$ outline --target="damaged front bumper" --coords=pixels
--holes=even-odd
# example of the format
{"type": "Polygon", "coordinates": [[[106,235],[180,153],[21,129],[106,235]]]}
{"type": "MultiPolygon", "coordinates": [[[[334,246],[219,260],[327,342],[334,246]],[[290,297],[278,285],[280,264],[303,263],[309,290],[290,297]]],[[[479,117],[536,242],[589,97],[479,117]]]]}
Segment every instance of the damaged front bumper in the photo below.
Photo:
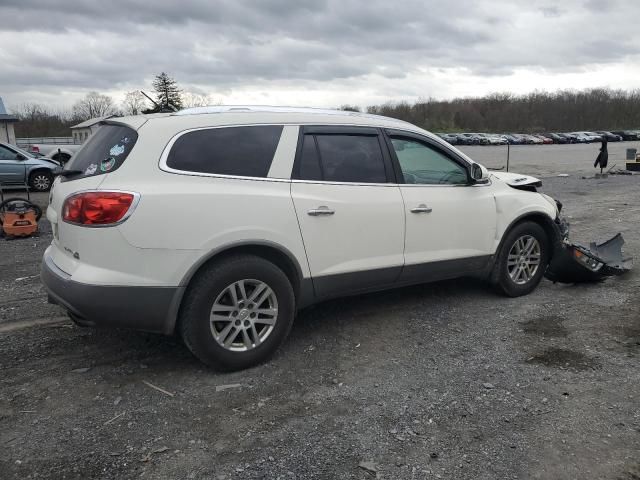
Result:
{"type": "Polygon", "coordinates": [[[553,257],[545,273],[546,278],[554,282],[567,283],[577,283],[601,281],[607,277],[627,273],[632,267],[632,258],[624,256],[622,249],[624,239],[620,233],[603,243],[590,242],[589,247],[569,241],[569,224],[563,218],[557,218],[556,223],[561,241],[556,247],[553,257]]]}

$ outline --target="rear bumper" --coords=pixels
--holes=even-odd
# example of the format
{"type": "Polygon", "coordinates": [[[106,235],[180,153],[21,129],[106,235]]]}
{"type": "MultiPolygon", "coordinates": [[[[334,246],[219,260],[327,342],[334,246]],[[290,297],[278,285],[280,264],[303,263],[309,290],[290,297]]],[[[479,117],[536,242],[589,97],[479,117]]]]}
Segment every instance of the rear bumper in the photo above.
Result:
{"type": "Polygon", "coordinates": [[[68,311],[72,319],[79,325],[99,327],[121,327],[166,334],[173,334],[179,306],[185,287],[100,286],[73,281],[69,275],[57,267],[50,256],[45,253],[41,267],[41,280],[48,292],[50,302],[60,305],[68,311]]]}

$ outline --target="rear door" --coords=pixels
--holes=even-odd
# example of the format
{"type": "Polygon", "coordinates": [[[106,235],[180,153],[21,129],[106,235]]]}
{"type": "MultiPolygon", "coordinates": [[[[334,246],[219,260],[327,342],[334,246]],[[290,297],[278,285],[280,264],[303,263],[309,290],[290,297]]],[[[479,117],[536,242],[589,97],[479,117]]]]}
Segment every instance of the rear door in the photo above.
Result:
{"type": "Polygon", "coordinates": [[[320,297],[324,297],[391,285],[397,280],[403,265],[404,222],[403,204],[399,188],[395,183],[389,156],[379,130],[374,128],[333,126],[329,127],[304,127],[301,131],[298,151],[294,168],[291,191],[316,293],[320,297]]]}

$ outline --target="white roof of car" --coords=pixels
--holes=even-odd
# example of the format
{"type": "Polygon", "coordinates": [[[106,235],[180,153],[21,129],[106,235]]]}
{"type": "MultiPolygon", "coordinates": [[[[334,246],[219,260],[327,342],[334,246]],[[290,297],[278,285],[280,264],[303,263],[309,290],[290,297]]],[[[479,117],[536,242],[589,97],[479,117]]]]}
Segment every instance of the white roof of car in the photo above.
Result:
{"type": "Polygon", "coordinates": [[[417,127],[404,121],[387,117],[365,113],[337,110],[317,108],[252,105],[228,105],[224,106],[212,106],[188,108],[177,112],[134,116],[130,117],[110,118],[112,122],[127,124],[137,129],[145,124],[150,125],[155,123],[158,128],[161,124],[169,128],[169,124],[178,131],[187,128],[195,128],[211,126],[237,125],[258,123],[263,124],[275,123],[284,124],[341,124],[369,126],[377,126],[410,130],[421,130],[417,127]]]}

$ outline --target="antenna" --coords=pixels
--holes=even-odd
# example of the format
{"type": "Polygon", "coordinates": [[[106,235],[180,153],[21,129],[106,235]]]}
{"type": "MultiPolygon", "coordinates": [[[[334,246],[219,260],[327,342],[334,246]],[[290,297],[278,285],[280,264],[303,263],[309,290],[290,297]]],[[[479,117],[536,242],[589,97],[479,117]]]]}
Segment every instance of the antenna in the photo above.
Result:
{"type": "MultiPolygon", "coordinates": [[[[149,100],[151,101],[158,110],[160,112],[161,112],[165,111],[165,107],[163,107],[160,105],[143,91],[139,91],[149,100]]],[[[168,102],[166,108],[170,109],[173,112],[177,112],[178,110],[174,105],[168,102]]]]}

